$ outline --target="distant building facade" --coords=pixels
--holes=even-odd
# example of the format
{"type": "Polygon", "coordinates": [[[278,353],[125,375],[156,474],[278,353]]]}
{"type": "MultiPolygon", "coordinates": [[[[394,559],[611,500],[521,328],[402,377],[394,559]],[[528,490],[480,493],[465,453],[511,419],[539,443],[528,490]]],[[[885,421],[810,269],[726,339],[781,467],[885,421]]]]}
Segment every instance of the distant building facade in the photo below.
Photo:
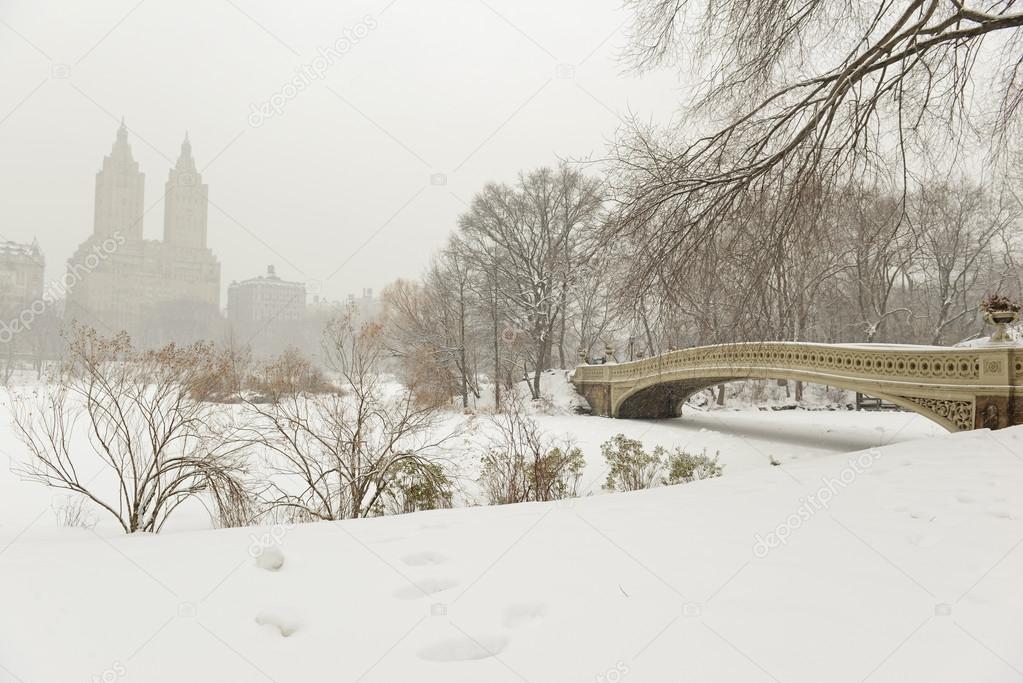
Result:
{"type": "Polygon", "coordinates": [[[6,382],[15,366],[14,358],[31,358],[36,369],[40,372],[44,358],[56,357],[59,345],[59,316],[62,291],[53,283],[44,283],[45,257],[36,241],[29,244],[0,240],[0,372],[6,382]]]}
{"type": "Polygon", "coordinates": [[[376,320],[382,312],[382,306],[380,300],[374,296],[374,292],[372,288],[364,288],[359,296],[352,294],[348,295],[347,303],[353,312],[356,321],[360,323],[366,323],[376,320]]]}
{"type": "Polygon", "coordinates": [[[26,244],[10,241],[0,241],[0,308],[5,315],[16,309],[21,309],[43,298],[45,261],[44,256],[37,243],[26,244]]]}
{"type": "Polygon", "coordinates": [[[68,293],[65,317],[94,327],[103,334],[110,334],[125,330],[142,345],[153,346],[173,341],[185,342],[218,336],[222,331],[220,307],[220,263],[207,246],[208,187],[197,170],[187,133],[178,159],[166,182],[163,241],[149,240],[143,238],[144,194],[144,175],[132,155],[127,129],[122,121],[112,149],[96,176],[94,224],[92,235],[80,245],[68,263],[68,293]]]}
{"type": "Polygon", "coordinates": [[[277,276],[274,266],[269,265],[266,274],[238,282],[232,282],[227,289],[227,304],[228,322],[236,342],[250,346],[255,354],[262,355],[277,354],[289,345],[301,348],[305,347],[305,325],[307,296],[305,283],[284,280],[277,276]]]}

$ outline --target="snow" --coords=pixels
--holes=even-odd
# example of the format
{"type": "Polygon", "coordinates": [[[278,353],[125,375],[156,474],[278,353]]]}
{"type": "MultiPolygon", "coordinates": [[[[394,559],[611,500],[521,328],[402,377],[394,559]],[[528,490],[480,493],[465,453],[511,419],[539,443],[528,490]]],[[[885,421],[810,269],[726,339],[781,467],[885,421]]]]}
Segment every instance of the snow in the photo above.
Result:
{"type": "Polygon", "coordinates": [[[270,571],[278,571],[283,567],[285,559],[282,551],[278,545],[260,546],[258,552],[254,553],[256,561],[256,566],[262,569],[270,571]]]}
{"type": "MultiPolygon", "coordinates": [[[[547,370],[541,374],[540,389],[541,397],[539,401],[533,402],[527,382],[517,382],[512,391],[514,396],[520,400],[530,404],[532,412],[542,414],[546,413],[561,414],[575,414],[589,409],[586,400],[575,391],[570,381],[571,370],[547,370]]],[[[480,398],[470,397],[470,410],[484,413],[493,412],[495,406],[494,389],[493,384],[484,381],[480,387],[480,398]]],[[[455,398],[452,403],[453,407],[461,407],[461,398],[455,398]]],[[[503,393],[507,394],[509,390],[503,389],[503,393]]]]}
{"type": "Polygon", "coordinates": [[[1015,348],[1020,346],[1020,332],[1014,328],[1010,328],[1009,333],[1012,340],[1004,342],[998,342],[992,341],[990,337],[982,337],[974,339],[962,341],[954,345],[955,348],[1015,348]]]}
{"type": "MultiPolygon", "coordinates": [[[[0,601],[8,618],[0,620],[0,681],[480,681],[1020,681],[1023,672],[1023,427],[949,435],[917,414],[811,410],[688,410],[676,421],[627,421],[572,414],[562,401],[551,399],[555,414],[536,415],[545,429],[572,434],[586,453],[585,497],[562,502],[462,508],[346,522],[213,530],[198,514],[160,535],[124,535],[102,518],[95,529],[56,528],[52,492],[0,472],[0,601]],[[603,494],[599,443],[618,431],[653,444],[719,451],[726,470],[721,478],[627,494],[603,494]]],[[[2,428],[0,444],[11,458],[18,452],[9,427],[2,428]]]]}

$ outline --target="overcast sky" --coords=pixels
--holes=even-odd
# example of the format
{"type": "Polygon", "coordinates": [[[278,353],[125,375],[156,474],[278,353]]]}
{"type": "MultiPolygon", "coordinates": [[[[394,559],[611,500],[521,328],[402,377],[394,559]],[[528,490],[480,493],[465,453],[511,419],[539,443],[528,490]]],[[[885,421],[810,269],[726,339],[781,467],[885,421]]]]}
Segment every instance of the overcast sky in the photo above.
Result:
{"type": "Polygon", "coordinates": [[[59,277],[71,252],[92,230],[94,176],[112,145],[120,116],[125,115],[133,151],[146,175],[146,237],[162,236],[164,182],[187,129],[210,192],[209,243],[222,263],[222,284],[256,275],[272,262],[283,277],[314,282],[331,299],[420,273],[476,190],[489,180],[512,180],[518,170],[556,163],[557,158],[599,155],[627,112],[663,122],[682,98],[674,74],[625,75],[619,60],[627,17],[618,0],[387,0],[372,2],[236,0],[143,0],[68,2],[5,0],[0,5],[0,189],[0,235],[20,242],[38,238],[47,256],[47,279],[59,277]],[[297,76],[310,85],[298,92],[284,86],[297,76]]]}

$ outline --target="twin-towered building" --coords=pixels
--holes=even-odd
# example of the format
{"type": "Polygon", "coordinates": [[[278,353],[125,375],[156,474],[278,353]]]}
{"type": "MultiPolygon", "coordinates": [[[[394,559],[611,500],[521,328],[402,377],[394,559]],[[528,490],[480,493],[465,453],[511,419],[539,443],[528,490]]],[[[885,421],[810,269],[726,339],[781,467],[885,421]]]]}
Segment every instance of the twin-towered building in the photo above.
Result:
{"type": "Polygon", "coordinates": [[[220,301],[220,263],[207,246],[208,189],[198,172],[187,133],[178,159],[165,183],[163,241],[143,238],[143,220],[150,207],[145,204],[144,174],[132,155],[127,129],[122,121],[111,151],[96,176],[93,234],[81,244],[68,263],[68,285],[66,319],[75,319],[110,335],[124,329],[144,346],[213,337],[221,332],[220,301]]]}
{"type": "MultiPolygon", "coordinates": [[[[145,204],[145,176],[132,154],[127,129],[122,121],[111,151],[96,176],[93,233],[72,255],[64,281],[67,294],[64,322],[76,320],[107,336],[126,330],[141,347],[155,347],[172,341],[185,343],[201,339],[225,341],[230,330],[234,342],[250,347],[257,356],[276,354],[288,346],[296,346],[315,356],[320,348],[320,334],[328,319],[350,308],[364,321],[378,314],[378,303],[370,290],[364,290],[361,298],[349,297],[348,303],[317,301],[308,309],[305,283],[281,279],[270,265],[264,275],[233,283],[227,288],[227,320],[220,313],[220,263],[207,245],[208,188],[197,168],[187,133],[179,156],[165,183],[163,240],[144,239],[143,218],[160,200],[145,204]]],[[[43,270],[39,253],[39,279],[43,270]]]]}

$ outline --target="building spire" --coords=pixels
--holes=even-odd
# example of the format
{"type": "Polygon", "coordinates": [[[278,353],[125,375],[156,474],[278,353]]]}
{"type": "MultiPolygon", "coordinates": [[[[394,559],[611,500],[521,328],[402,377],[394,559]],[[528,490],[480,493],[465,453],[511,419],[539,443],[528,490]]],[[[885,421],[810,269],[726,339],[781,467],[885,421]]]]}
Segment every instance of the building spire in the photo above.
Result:
{"type": "Polygon", "coordinates": [[[144,175],[139,169],[139,165],[133,158],[128,138],[128,128],[122,115],[110,153],[104,157],[102,168],[96,177],[96,198],[93,233],[96,237],[105,238],[120,234],[129,240],[142,239],[142,223],[144,195],[144,175]]]}
{"type": "Polygon", "coordinates": [[[193,156],[189,133],[186,131],[179,156],[173,168],[170,169],[165,193],[164,242],[180,246],[201,249],[206,249],[208,189],[202,182],[202,176],[197,167],[193,156]]]}
{"type": "Polygon", "coordinates": [[[196,171],[195,163],[192,154],[192,149],[189,136],[187,129],[181,147],[181,152],[176,165],[176,169],[192,172],[196,171]]]}

